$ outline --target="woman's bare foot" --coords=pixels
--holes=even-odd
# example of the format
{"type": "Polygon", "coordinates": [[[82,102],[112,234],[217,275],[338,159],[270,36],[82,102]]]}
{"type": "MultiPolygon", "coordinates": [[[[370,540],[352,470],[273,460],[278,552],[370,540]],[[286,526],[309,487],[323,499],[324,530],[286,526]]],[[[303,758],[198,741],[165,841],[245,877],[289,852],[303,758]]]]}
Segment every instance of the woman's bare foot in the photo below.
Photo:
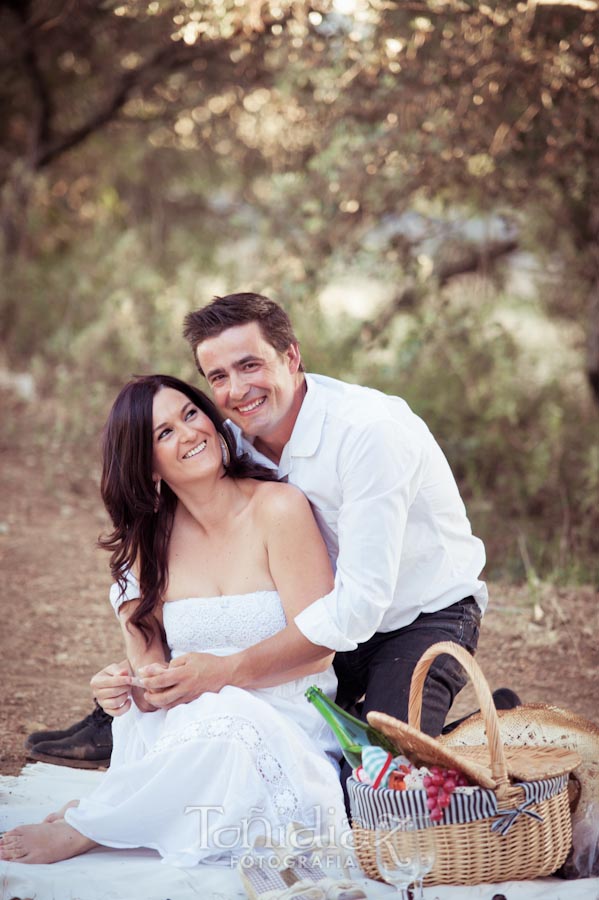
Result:
{"type": "Polygon", "coordinates": [[[63,819],[64,819],[64,814],[67,809],[79,806],[79,800],[71,800],[62,806],[58,811],[50,813],[43,821],[45,823],[49,823],[63,819]]]}
{"type": "Polygon", "coordinates": [[[89,850],[98,845],[69,825],[62,819],[53,822],[21,826],[5,833],[0,839],[0,859],[22,863],[48,864],[76,856],[89,850]]]}

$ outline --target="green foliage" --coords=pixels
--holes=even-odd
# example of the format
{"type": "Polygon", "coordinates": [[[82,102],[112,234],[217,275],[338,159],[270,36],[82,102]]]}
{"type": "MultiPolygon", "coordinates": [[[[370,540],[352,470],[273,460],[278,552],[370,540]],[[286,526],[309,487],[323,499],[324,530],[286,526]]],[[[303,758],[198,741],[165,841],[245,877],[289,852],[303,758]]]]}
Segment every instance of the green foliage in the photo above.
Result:
{"type": "MultiPolygon", "coordinates": [[[[540,577],[590,579],[597,571],[599,461],[597,416],[580,377],[589,294],[599,280],[597,248],[599,129],[599,14],[569,5],[422,0],[417,4],[355,3],[355,14],[342,15],[331,1],[123,0],[101,4],[86,0],[65,17],[62,0],[23,0],[0,9],[0,45],[10,63],[0,76],[0,237],[5,271],[0,286],[3,355],[11,367],[32,369],[42,392],[51,436],[92,444],[113,392],[131,373],[161,370],[197,377],[180,333],[182,316],[217,292],[256,288],[284,302],[295,321],[308,367],[403,395],[437,434],[459,479],[474,525],[489,545],[490,573],[526,577],[526,565],[540,577]],[[461,236],[438,240],[448,220],[507,211],[519,224],[519,245],[547,267],[535,314],[545,323],[581,324],[567,359],[549,350],[544,359],[496,314],[497,303],[515,302],[514,318],[528,326],[522,301],[467,289],[459,301],[444,289],[458,271],[492,273],[500,289],[502,269],[461,236]],[[368,279],[387,290],[388,302],[367,321],[321,308],[317,296],[332,282],[350,283],[355,276],[369,299],[368,279]],[[415,239],[396,225],[415,211],[430,221],[430,234],[415,239]]],[[[589,325],[589,336],[599,333],[599,319],[589,325]]]]}
{"type": "MultiPolygon", "coordinates": [[[[533,568],[543,579],[587,581],[598,575],[599,543],[599,423],[583,381],[572,378],[567,357],[539,368],[539,358],[496,316],[496,306],[507,299],[473,289],[437,296],[395,319],[385,346],[363,348],[356,341],[356,320],[348,314],[333,316],[316,304],[307,284],[290,278],[283,265],[281,273],[270,271],[271,285],[253,284],[284,300],[297,329],[308,369],[367,384],[404,397],[437,436],[458,479],[474,528],[487,544],[490,576],[520,580],[527,577],[520,547],[524,539],[533,568]]],[[[149,257],[143,228],[98,228],[67,252],[42,256],[15,270],[2,287],[0,299],[5,305],[15,291],[25,301],[17,304],[9,349],[12,367],[34,370],[47,413],[48,437],[56,443],[74,441],[82,447],[93,447],[112,396],[129,375],[154,371],[170,372],[193,381],[199,380],[187,347],[180,335],[184,313],[208,300],[214,291],[228,291],[244,284],[244,270],[232,259],[223,267],[222,244],[204,245],[199,255],[194,241],[174,229],[162,268],[149,257]]]]}
{"type": "Polygon", "coordinates": [[[551,368],[540,371],[533,352],[495,319],[493,304],[478,295],[477,302],[448,303],[445,297],[409,318],[409,324],[391,346],[374,357],[355,360],[354,379],[404,397],[429,426],[444,449],[462,491],[475,532],[482,536],[488,549],[488,576],[523,580],[527,573],[519,546],[523,539],[538,575],[555,581],[594,580],[598,577],[599,529],[599,421],[587,388],[580,377],[573,385],[568,360],[553,360],[551,368]]]}

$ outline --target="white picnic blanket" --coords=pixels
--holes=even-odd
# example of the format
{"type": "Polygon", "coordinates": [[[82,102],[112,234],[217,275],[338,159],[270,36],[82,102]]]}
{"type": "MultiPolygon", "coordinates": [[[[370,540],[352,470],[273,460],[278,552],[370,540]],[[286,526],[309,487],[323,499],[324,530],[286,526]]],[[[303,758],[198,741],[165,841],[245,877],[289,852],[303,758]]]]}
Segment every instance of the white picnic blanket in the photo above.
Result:
{"type": "MultiPolygon", "coordinates": [[[[0,900],[132,900],[245,900],[246,896],[237,872],[227,866],[201,865],[191,869],[183,869],[163,864],[156,852],[148,850],[119,850],[98,848],[81,856],[51,865],[27,865],[0,861],[0,900]]],[[[37,763],[27,765],[18,777],[0,776],[0,832],[21,824],[41,821],[43,817],[70,799],[84,796],[94,788],[103,773],[37,763]]],[[[491,900],[497,894],[503,894],[507,900],[599,900],[599,878],[573,881],[547,878],[526,882],[508,882],[493,885],[432,887],[425,889],[425,900],[491,900]]],[[[388,900],[397,894],[393,888],[367,879],[357,870],[352,877],[364,890],[369,900],[388,900]]],[[[341,877],[342,873],[329,873],[341,877]]]]}

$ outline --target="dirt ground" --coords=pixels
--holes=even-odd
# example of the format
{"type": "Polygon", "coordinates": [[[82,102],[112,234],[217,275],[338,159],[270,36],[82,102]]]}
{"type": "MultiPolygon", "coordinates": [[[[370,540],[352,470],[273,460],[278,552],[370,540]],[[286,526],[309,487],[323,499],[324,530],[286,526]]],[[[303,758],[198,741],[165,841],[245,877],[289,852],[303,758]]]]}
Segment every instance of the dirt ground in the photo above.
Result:
{"type": "MultiPolygon", "coordinates": [[[[30,731],[66,727],[91,710],[90,677],[106,663],[122,658],[119,627],[107,599],[109,585],[108,554],[95,548],[96,537],[106,525],[98,490],[98,448],[77,446],[66,433],[60,440],[46,436],[51,433],[35,404],[18,402],[7,394],[0,394],[3,414],[0,485],[0,564],[2,591],[0,646],[0,774],[17,774],[26,760],[22,742],[30,731]]],[[[599,595],[593,587],[564,589],[541,585],[533,598],[530,588],[491,584],[489,610],[485,618],[477,658],[492,688],[511,685],[528,702],[549,702],[569,708],[590,719],[599,720],[597,705],[599,682],[599,595]]],[[[477,706],[468,687],[458,702],[457,713],[477,706]]]]}

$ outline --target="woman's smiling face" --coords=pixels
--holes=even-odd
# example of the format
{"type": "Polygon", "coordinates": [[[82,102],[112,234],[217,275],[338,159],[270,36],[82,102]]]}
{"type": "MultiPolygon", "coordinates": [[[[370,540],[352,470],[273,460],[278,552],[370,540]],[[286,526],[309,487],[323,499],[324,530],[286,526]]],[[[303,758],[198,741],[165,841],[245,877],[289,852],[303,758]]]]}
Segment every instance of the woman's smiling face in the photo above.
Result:
{"type": "Polygon", "coordinates": [[[209,417],[205,415],[191,399],[181,392],[168,387],[163,387],[153,397],[153,467],[155,479],[162,478],[173,488],[194,478],[200,473],[222,469],[222,453],[219,438],[215,427],[209,417]]]}

